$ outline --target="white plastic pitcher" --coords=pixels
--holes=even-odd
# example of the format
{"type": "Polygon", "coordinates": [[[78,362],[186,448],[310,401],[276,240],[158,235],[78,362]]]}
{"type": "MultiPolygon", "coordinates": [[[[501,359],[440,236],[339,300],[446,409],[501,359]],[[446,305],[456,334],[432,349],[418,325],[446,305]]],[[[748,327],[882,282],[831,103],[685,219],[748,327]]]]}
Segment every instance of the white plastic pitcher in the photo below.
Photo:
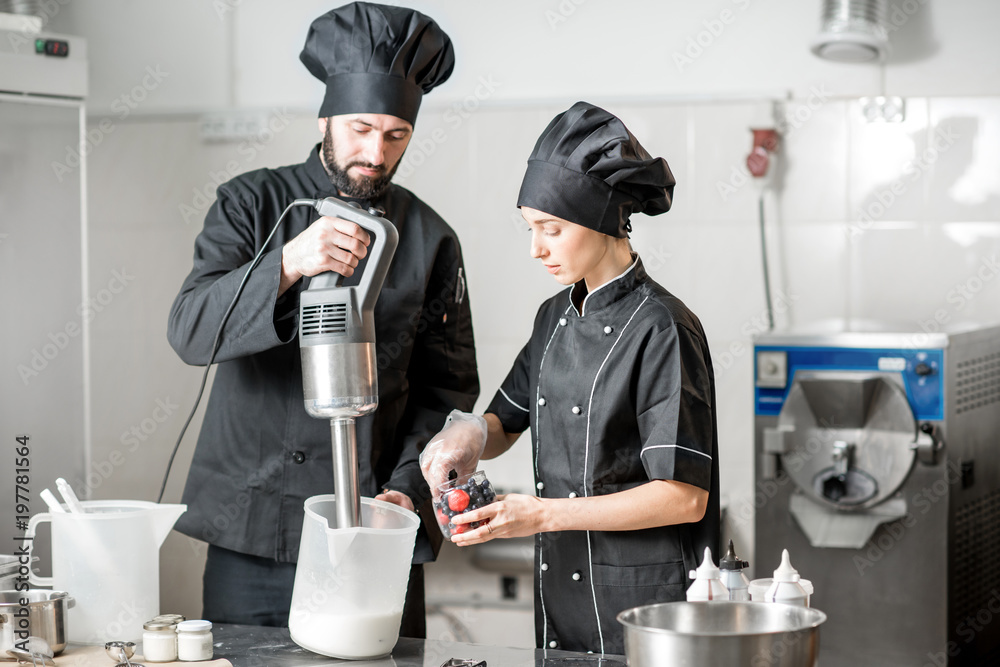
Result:
{"type": "Polygon", "coordinates": [[[144,622],[159,614],[159,548],[178,518],[187,509],[185,505],[128,500],[82,501],[85,513],[43,513],[31,517],[26,537],[34,537],[38,524],[48,521],[52,523],[52,577],[41,577],[32,572],[29,576],[30,583],[68,592],[76,601],[76,606],[70,609],[67,624],[68,641],[77,643],[100,644],[114,640],[137,642],[141,640],[144,622]]]}
{"type": "Polygon", "coordinates": [[[388,655],[397,642],[416,534],[420,521],[416,514],[392,504],[368,498],[361,498],[361,527],[337,528],[335,494],[307,498],[289,618],[290,637],[301,647],[326,656],[348,659],[365,659],[388,655]]]}

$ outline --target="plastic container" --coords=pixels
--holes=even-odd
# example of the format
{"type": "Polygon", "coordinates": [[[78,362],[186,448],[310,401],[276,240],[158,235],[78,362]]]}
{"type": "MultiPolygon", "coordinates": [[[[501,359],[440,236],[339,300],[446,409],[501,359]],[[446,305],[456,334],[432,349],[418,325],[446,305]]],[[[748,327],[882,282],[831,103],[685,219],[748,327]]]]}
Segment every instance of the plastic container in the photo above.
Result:
{"type": "Polygon", "coordinates": [[[808,594],[805,589],[800,583],[800,577],[798,573],[791,565],[788,550],[784,549],[782,553],[782,559],[779,567],[775,570],[772,583],[765,594],[765,602],[773,602],[808,607],[808,594]]]}
{"type": "Polygon", "coordinates": [[[695,580],[687,590],[686,595],[689,602],[701,601],[714,602],[729,601],[729,593],[720,577],[720,571],[712,559],[710,548],[705,547],[703,563],[695,570],[690,571],[689,577],[695,580]]]}
{"type": "Polygon", "coordinates": [[[182,661],[199,661],[213,659],[213,636],[211,632],[212,623],[206,620],[186,620],[177,624],[177,660],[182,661]]]}
{"type": "Polygon", "coordinates": [[[178,657],[178,645],[176,627],[176,623],[153,619],[143,624],[142,647],[142,654],[144,662],[169,662],[176,661],[178,657]]]}
{"type": "MultiPolygon", "coordinates": [[[[773,582],[773,578],[762,578],[751,581],[748,587],[751,601],[764,603],[767,591],[771,586],[773,582]]],[[[803,587],[807,594],[806,605],[810,607],[811,597],[815,589],[811,581],[800,578],[798,583],[803,587]]]]}
{"type": "Polygon", "coordinates": [[[31,573],[28,580],[34,585],[68,591],[76,601],[67,618],[67,635],[70,643],[103,645],[110,640],[140,642],[143,632],[143,623],[159,613],[159,549],[179,516],[186,510],[186,506],[129,500],[82,501],[84,513],[43,513],[32,516],[25,536],[34,538],[39,523],[51,522],[52,577],[41,577],[31,573]]]}
{"type": "Polygon", "coordinates": [[[735,553],[733,543],[730,539],[726,555],[720,562],[721,580],[729,592],[729,601],[750,601],[749,586],[749,580],[743,572],[750,562],[739,559],[735,553]]]}
{"type": "Polygon", "coordinates": [[[479,527],[482,522],[474,522],[470,524],[456,524],[451,520],[458,515],[488,505],[496,500],[495,492],[484,471],[478,471],[464,475],[439,486],[434,499],[434,508],[437,522],[445,538],[450,540],[452,536],[479,527]]]}
{"type": "Polygon", "coordinates": [[[330,494],[311,497],[305,501],[305,514],[290,609],[289,629],[292,640],[304,648],[326,656],[347,659],[365,659],[388,655],[397,642],[416,535],[420,520],[415,513],[389,503],[361,497],[361,526],[337,528],[336,495],[330,494]]]}

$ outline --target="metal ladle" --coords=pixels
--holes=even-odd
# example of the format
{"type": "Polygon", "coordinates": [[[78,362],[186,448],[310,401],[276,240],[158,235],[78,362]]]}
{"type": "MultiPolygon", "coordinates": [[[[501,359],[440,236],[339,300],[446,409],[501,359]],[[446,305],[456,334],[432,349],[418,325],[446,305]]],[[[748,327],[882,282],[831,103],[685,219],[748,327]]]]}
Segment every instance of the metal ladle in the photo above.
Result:
{"type": "Polygon", "coordinates": [[[135,647],[135,642],[112,641],[105,643],[105,650],[109,657],[117,663],[115,667],[145,667],[139,663],[131,663],[129,659],[134,655],[135,647]]]}

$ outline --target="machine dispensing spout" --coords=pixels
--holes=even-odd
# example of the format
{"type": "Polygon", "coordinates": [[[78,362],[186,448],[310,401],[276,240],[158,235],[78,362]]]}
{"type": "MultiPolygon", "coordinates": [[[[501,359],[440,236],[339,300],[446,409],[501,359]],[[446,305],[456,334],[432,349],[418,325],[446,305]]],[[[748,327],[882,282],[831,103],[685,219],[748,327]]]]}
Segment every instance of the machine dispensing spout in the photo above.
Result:
{"type": "Polygon", "coordinates": [[[312,417],[330,419],[338,528],[360,526],[360,495],[355,418],[374,412],[378,404],[378,387],[375,339],[374,308],[398,243],[398,231],[375,209],[364,211],[334,197],[312,202],[320,215],[336,217],[354,222],[373,235],[359,283],[354,286],[341,286],[342,275],[330,272],[316,275],[300,296],[299,337],[302,366],[305,408],[312,417]]]}
{"type": "Polygon", "coordinates": [[[844,441],[836,441],[833,445],[832,457],[834,464],[834,474],[823,481],[823,495],[832,501],[837,502],[847,494],[847,476],[850,469],[855,445],[844,441]]]}

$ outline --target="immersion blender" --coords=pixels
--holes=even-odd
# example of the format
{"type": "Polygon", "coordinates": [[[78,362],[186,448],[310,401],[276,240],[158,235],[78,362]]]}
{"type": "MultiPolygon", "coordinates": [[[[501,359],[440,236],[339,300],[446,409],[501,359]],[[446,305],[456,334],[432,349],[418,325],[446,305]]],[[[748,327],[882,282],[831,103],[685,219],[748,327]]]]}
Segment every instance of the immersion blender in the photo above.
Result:
{"type": "Polygon", "coordinates": [[[300,294],[299,335],[304,391],[305,409],[311,417],[331,419],[331,427],[337,523],[338,528],[360,526],[360,496],[355,418],[374,412],[378,403],[378,390],[374,316],[374,308],[398,243],[398,232],[391,222],[381,217],[377,209],[363,210],[333,197],[315,201],[314,206],[321,216],[331,216],[354,222],[374,236],[368,250],[367,262],[357,286],[341,287],[343,276],[332,271],[313,276],[308,287],[300,294]]]}

